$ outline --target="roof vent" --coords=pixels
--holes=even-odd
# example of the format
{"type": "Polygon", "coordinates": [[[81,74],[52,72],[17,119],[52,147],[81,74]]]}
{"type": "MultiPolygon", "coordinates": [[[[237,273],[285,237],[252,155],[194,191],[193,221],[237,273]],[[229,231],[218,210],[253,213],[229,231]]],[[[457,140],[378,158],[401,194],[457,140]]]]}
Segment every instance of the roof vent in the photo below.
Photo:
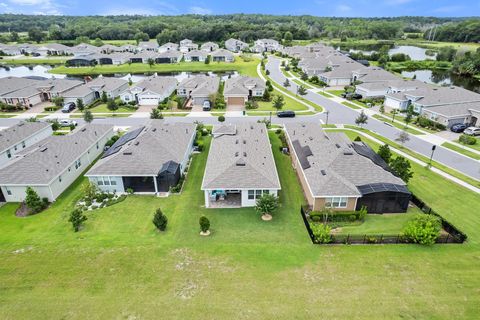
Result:
{"type": "Polygon", "coordinates": [[[246,144],[246,140],[243,140],[243,144],[246,144]]]}
{"type": "Polygon", "coordinates": [[[42,149],[41,148],[40,152],[44,152],[49,148],[47,147],[46,147],[42,149]]]}
{"type": "Polygon", "coordinates": [[[340,148],[340,145],[337,143],[334,145],[338,148],[340,148]]]}
{"type": "Polygon", "coordinates": [[[247,153],[245,152],[243,152],[243,156],[246,157],[247,155],[247,153]]]}
{"type": "Polygon", "coordinates": [[[353,155],[353,152],[352,151],[348,149],[344,149],[343,154],[346,155],[353,155]]]}
{"type": "Polygon", "coordinates": [[[238,157],[239,156],[239,152],[235,152],[235,157],[238,157]]]}
{"type": "Polygon", "coordinates": [[[82,132],[85,132],[86,130],[85,126],[84,128],[81,129],[82,132]]]}
{"type": "Polygon", "coordinates": [[[243,158],[239,158],[236,162],[236,166],[245,166],[246,164],[244,159],[243,158]]]}
{"type": "Polygon", "coordinates": [[[132,155],[132,152],[128,151],[129,152],[123,152],[123,155],[132,155]]]}
{"type": "Polygon", "coordinates": [[[326,171],[325,170],[321,170],[321,173],[324,177],[326,175],[326,171]]]}
{"type": "Polygon", "coordinates": [[[139,145],[139,141],[137,141],[133,144],[137,146],[139,145]]]}
{"type": "Polygon", "coordinates": [[[235,143],[236,144],[240,143],[239,142],[238,138],[235,143]]]}
{"type": "Polygon", "coordinates": [[[152,131],[152,132],[156,132],[157,130],[157,128],[153,128],[152,131]]]}

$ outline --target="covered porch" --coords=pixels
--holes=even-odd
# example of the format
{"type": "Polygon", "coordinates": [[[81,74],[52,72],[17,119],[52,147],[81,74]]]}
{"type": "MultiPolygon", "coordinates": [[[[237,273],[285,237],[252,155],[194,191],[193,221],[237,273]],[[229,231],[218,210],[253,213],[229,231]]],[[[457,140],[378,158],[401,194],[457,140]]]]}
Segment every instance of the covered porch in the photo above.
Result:
{"type": "Polygon", "coordinates": [[[238,208],[242,207],[242,194],[240,190],[205,190],[205,202],[207,208],[238,208]]]}

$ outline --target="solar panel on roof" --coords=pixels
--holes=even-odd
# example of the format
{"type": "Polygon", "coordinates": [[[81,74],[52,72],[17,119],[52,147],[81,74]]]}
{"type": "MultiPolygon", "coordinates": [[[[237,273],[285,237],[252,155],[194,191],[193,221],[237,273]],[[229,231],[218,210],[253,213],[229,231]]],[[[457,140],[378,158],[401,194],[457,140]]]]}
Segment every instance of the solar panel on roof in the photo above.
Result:
{"type": "Polygon", "coordinates": [[[107,157],[120,151],[123,146],[124,145],[130,141],[134,140],[143,130],[145,127],[143,126],[141,127],[136,129],[128,132],[122,136],[106,151],[102,157],[103,158],[107,157]]]}
{"type": "Polygon", "coordinates": [[[396,192],[400,193],[411,194],[410,193],[406,186],[394,184],[386,183],[372,183],[374,184],[369,184],[365,185],[357,186],[357,188],[362,195],[381,192],[396,192]]]}

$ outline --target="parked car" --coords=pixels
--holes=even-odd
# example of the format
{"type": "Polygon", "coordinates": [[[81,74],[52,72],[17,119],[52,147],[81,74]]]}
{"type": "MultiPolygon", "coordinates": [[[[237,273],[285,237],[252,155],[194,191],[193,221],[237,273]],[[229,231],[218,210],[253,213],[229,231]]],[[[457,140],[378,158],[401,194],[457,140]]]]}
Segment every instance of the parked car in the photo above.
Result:
{"type": "Polygon", "coordinates": [[[362,98],[362,95],[357,93],[343,93],[341,96],[346,99],[351,100],[358,100],[362,98]]]}
{"type": "Polygon", "coordinates": [[[70,127],[72,125],[77,126],[77,122],[73,120],[67,119],[62,119],[64,120],[59,120],[58,122],[61,127],[70,127]]]}
{"type": "Polygon", "coordinates": [[[476,136],[480,135],[480,128],[474,127],[469,127],[464,130],[464,134],[470,135],[472,136],[476,136]]]}
{"type": "Polygon", "coordinates": [[[288,111],[283,111],[277,112],[277,117],[282,118],[288,118],[286,117],[290,118],[295,117],[295,113],[296,112],[292,111],[286,110],[288,111]]]}
{"type": "Polygon", "coordinates": [[[204,101],[203,104],[203,111],[210,111],[211,109],[211,105],[210,101],[206,100],[208,101],[204,101]]]}
{"type": "Polygon", "coordinates": [[[64,113],[68,113],[75,109],[75,105],[72,101],[71,103],[68,103],[63,106],[61,111],[64,113]]]}
{"type": "Polygon", "coordinates": [[[453,124],[450,129],[452,132],[459,133],[464,132],[464,130],[468,127],[464,124],[460,123],[455,123],[457,124],[453,124]]]}

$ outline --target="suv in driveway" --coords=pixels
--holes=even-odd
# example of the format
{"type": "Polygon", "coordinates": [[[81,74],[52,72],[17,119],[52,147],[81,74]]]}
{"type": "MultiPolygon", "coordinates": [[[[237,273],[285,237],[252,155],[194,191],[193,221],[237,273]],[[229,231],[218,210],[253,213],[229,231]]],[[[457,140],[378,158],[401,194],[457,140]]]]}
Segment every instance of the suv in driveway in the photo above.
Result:
{"type": "Polygon", "coordinates": [[[202,108],[203,110],[204,111],[209,111],[211,110],[211,106],[210,101],[206,100],[208,101],[204,101],[203,104],[202,108]]]}
{"type": "Polygon", "coordinates": [[[464,134],[473,136],[477,136],[480,135],[480,128],[474,127],[469,127],[464,130],[464,134]]]}
{"type": "Polygon", "coordinates": [[[460,123],[455,123],[457,124],[453,124],[450,129],[452,132],[459,133],[463,132],[467,127],[467,125],[460,123]]]}
{"type": "Polygon", "coordinates": [[[64,113],[68,113],[75,109],[75,104],[73,102],[69,102],[71,103],[68,103],[63,106],[61,111],[64,113]]]}

